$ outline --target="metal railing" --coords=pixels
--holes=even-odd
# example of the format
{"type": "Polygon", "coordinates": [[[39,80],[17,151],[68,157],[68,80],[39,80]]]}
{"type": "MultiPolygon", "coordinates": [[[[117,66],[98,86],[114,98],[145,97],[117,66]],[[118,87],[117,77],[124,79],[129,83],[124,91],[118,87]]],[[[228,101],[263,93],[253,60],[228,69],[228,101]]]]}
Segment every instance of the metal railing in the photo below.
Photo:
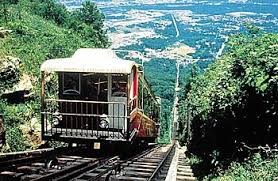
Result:
{"type": "Polygon", "coordinates": [[[45,102],[44,107],[41,113],[43,126],[42,131],[44,136],[57,136],[71,138],[69,137],[92,139],[107,139],[111,140],[118,139],[128,139],[127,134],[129,126],[129,116],[127,116],[127,110],[126,103],[122,102],[110,102],[92,101],[70,100],[64,100],[46,99],[45,102]]]}

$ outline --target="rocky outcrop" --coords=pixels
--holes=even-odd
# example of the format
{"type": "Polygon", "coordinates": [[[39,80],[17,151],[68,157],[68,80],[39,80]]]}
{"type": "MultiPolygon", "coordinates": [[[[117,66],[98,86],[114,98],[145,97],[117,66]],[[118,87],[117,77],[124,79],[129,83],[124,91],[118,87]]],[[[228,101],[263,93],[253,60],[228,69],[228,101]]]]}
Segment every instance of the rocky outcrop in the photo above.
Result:
{"type": "Polygon", "coordinates": [[[13,103],[22,102],[31,97],[33,88],[32,81],[32,77],[26,74],[21,75],[20,70],[20,65],[21,61],[17,58],[16,58],[8,56],[0,60],[0,84],[2,88],[1,92],[1,98],[5,98],[9,102],[13,103]]]}
{"type": "Polygon", "coordinates": [[[13,103],[22,102],[30,98],[33,94],[32,89],[33,91],[32,79],[29,75],[25,74],[23,74],[19,79],[19,80],[14,86],[9,89],[8,89],[2,93],[2,98],[6,98],[8,101],[9,102],[13,103]]]}
{"type": "Polygon", "coordinates": [[[20,75],[20,69],[19,71],[20,63],[21,63],[20,59],[13,57],[9,56],[3,57],[5,58],[0,59],[0,83],[2,84],[13,83],[17,81],[20,75]]]}
{"type": "Polygon", "coordinates": [[[13,30],[7,30],[2,27],[0,27],[0,38],[4,38],[8,36],[12,31],[13,30]]]}
{"type": "Polygon", "coordinates": [[[39,120],[36,118],[32,118],[32,119],[25,122],[24,124],[20,125],[20,128],[23,134],[25,142],[26,145],[32,149],[36,149],[44,143],[41,138],[41,131],[40,133],[41,127],[40,120],[39,120]]]}

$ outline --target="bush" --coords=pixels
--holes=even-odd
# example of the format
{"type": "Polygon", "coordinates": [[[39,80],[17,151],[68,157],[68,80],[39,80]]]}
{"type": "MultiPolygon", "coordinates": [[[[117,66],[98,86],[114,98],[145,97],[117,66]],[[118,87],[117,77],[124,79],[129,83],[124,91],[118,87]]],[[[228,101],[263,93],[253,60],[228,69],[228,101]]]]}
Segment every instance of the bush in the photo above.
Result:
{"type": "Polygon", "coordinates": [[[25,145],[23,136],[21,130],[17,127],[12,126],[10,127],[6,127],[6,143],[8,146],[8,151],[14,152],[15,151],[22,151],[26,150],[26,145],[25,145]]]}
{"type": "Polygon", "coordinates": [[[230,165],[229,169],[225,171],[220,171],[219,175],[209,176],[204,179],[204,180],[223,181],[230,181],[228,180],[235,181],[255,181],[253,180],[260,181],[269,181],[276,180],[278,175],[278,159],[277,155],[274,155],[273,158],[264,159],[259,155],[261,154],[255,154],[251,159],[247,161],[242,163],[234,162],[230,165]]]}
{"type": "Polygon", "coordinates": [[[54,0],[34,0],[34,1],[29,3],[29,9],[35,13],[36,14],[48,20],[52,20],[53,21],[58,25],[63,25],[67,24],[70,17],[69,13],[66,8],[66,7],[54,0]]]}

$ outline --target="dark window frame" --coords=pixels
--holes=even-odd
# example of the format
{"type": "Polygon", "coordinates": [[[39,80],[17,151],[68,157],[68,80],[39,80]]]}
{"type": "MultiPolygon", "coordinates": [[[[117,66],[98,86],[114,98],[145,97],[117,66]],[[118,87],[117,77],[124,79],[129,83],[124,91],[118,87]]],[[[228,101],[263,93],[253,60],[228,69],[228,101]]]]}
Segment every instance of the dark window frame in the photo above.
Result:
{"type": "Polygon", "coordinates": [[[74,96],[81,95],[81,75],[80,73],[72,72],[63,72],[62,75],[62,94],[65,95],[72,95],[74,96]],[[66,89],[65,84],[65,73],[67,77],[68,76],[78,76],[76,77],[78,81],[77,80],[77,84],[76,89],[72,88],[74,89],[66,89]]]}

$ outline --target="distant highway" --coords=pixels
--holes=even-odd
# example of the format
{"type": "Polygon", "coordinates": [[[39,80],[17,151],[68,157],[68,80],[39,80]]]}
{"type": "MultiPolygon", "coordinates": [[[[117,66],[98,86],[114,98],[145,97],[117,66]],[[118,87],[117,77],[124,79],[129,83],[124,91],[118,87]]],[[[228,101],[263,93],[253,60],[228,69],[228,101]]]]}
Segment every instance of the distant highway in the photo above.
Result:
{"type": "Polygon", "coordinates": [[[178,29],[177,25],[176,20],[173,14],[171,14],[173,24],[175,28],[176,32],[176,37],[179,37],[180,35],[179,29],[178,29]]]}
{"type": "Polygon", "coordinates": [[[216,53],[215,58],[219,58],[222,54],[225,47],[225,44],[228,40],[228,36],[224,36],[225,41],[223,42],[218,52],[216,53]]]}

